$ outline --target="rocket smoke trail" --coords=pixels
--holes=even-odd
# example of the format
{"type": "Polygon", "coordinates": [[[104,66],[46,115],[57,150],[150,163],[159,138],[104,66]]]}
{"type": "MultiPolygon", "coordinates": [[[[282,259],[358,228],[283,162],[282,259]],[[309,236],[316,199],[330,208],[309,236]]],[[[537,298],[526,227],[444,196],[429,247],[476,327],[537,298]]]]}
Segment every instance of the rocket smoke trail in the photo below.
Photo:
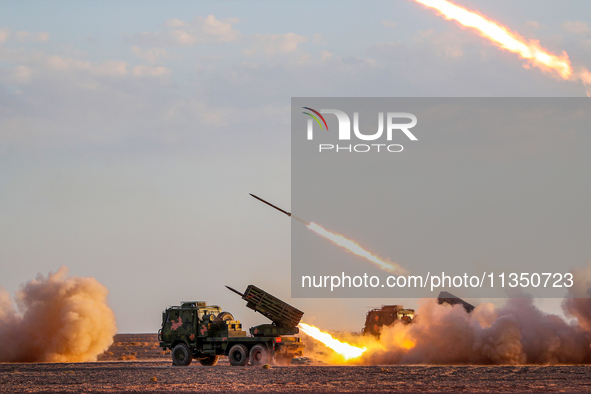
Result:
{"type": "Polygon", "coordinates": [[[582,67],[574,71],[567,53],[563,51],[562,55],[556,55],[541,46],[537,40],[527,40],[508,28],[474,11],[470,11],[447,0],[412,0],[427,7],[437,10],[444,18],[455,21],[462,26],[474,29],[478,34],[487,39],[500,48],[517,54],[528,61],[530,65],[554,74],[565,80],[581,80],[588,89],[587,95],[591,96],[591,73],[586,68],[582,67]]]}
{"type": "Polygon", "coordinates": [[[306,225],[307,228],[319,235],[329,240],[335,244],[344,248],[348,251],[366,259],[376,265],[381,269],[394,274],[400,275],[407,274],[408,271],[395,262],[387,261],[376,256],[363,248],[357,243],[339,234],[332,232],[313,222],[307,222],[257,196],[253,194],[249,195],[264,203],[274,208],[290,217],[295,219],[306,225]]]}

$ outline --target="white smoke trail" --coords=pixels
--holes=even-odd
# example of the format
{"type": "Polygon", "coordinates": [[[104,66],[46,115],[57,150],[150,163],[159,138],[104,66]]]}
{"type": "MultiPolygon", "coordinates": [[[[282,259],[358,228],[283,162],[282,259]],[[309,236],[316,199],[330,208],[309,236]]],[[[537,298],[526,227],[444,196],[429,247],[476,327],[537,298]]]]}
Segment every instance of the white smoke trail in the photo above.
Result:
{"type": "Polygon", "coordinates": [[[95,279],[90,277],[67,277],[68,269],[63,265],[56,273],[49,273],[46,278],[41,274],[21,287],[15,294],[16,310],[11,302],[10,295],[4,290],[0,288],[0,362],[73,362],[96,361],[97,357],[113,343],[113,337],[117,331],[114,314],[107,304],[107,289],[95,279]]]}

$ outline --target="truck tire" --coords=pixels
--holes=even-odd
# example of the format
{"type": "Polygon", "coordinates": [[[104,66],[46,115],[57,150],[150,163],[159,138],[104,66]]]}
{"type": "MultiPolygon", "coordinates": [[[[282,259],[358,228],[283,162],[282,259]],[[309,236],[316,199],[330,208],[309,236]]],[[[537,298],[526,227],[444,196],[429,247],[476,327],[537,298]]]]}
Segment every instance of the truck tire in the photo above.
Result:
{"type": "Polygon", "coordinates": [[[172,355],[173,365],[178,366],[189,366],[192,360],[192,355],[189,349],[185,343],[178,343],[172,350],[172,355]]]}
{"type": "Polygon", "coordinates": [[[234,318],[232,314],[224,311],[220,313],[216,316],[215,321],[230,321],[234,320],[234,318]]]}
{"type": "Polygon", "coordinates": [[[266,346],[258,344],[251,348],[249,355],[250,361],[252,365],[261,365],[270,364],[271,360],[270,353],[266,346]]]}
{"type": "Polygon", "coordinates": [[[213,366],[217,364],[219,359],[219,356],[215,355],[217,356],[211,356],[206,358],[202,358],[199,360],[202,366],[213,366]]]}
{"type": "Polygon", "coordinates": [[[232,366],[246,366],[249,361],[249,354],[248,350],[246,346],[241,344],[236,344],[229,350],[228,357],[229,361],[232,366]]]}

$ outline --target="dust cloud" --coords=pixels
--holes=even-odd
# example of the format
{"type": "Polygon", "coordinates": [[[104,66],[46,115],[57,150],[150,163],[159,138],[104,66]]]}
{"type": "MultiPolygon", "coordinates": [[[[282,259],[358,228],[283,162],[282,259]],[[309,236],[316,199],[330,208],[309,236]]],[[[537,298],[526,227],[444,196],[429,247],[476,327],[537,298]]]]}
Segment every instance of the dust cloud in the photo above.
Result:
{"type": "Polygon", "coordinates": [[[571,271],[576,279],[574,283],[573,287],[569,289],[569,296],[564,300],[562,305],[566,315],[577,319],[580,326],[591,332],[591,262],[584,268],[571,271]]]}
{"type": "Polygon", "coordinates": [[[461,305],[439,305],[435,299],[422,299],[413,324],[396,324],[390,327],[383,327],[380,339],[348,333],[333,333],[336,338],[367,349],[361,357],[353,361],[345,362],[316,341],[306,338],[306,347],[309,343],[308,355],[332,364],[439,364],[443,365],[460,364],[494,365],[551,364],[591,364],[591,263],[585,268],[574,272],[574,286],[568,290],[562,305],[567,317],[572,318],[569,322],[559,316],[546,313],[537,308],[531,298],[510,298],[501,308],[489,303],[479,304],[470,315],[461,305]]]}
{"type": "Polygon", "coordinates": [[[34,279],[21,286],[12,301],[7,291],[0,289],[0,362],[75,362],[96,361],[98,355],[105,351],[113,342],[113,337],[117,332],[115,316],[107,304],[107,289],[93,277],[68,277],[68,269],[63,265],[57,272],[48,274],[46,278],[40,274],[34,279]]]}

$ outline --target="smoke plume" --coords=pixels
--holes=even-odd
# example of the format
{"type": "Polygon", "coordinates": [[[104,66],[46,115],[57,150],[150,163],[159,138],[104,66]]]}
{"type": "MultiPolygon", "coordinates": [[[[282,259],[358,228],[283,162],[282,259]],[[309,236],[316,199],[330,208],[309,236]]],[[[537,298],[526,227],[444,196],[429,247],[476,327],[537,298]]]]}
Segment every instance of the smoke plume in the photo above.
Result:
{"type": "Polygon", "coordinates": [[[63,265],[56,273],[49,273],[47,278],[40,274],[34,279],[21,286],[15,295],[16,310],[8,292],[0,288],[0,362],[73,362],[96,361],[97,357],[113,343],[113,337],[117,332],[114,314],[106,303],[108,290],[93,277],[67,277],[68,269],[63,265]]]}
{"type": "Polygon", "coordinates": [[[590,332],[591,330],[591,261],[586,268],[571,271],[577,280],[574,281],[574,285],[569,290],[568,296],[563,302],[563,308],[568,317],[569,316],[576,318],[580,325],[590,332]]]}
{"type": "MultiPolygon", "coordinates": [[[[383,327],[379,340],[372,337],[349,334],[335,334],[336,337],[353,345],[367,349],[362,356],[353,362],[359,364],[475,364],[487,365],[552,364],[591,364],[591,262],[586,268],[572,271],[574,275],[574,286],[569,289],[563,305],[566,315],[575,319],[568,321],[556,315],[545,313],[535,306],[531,298],[510,298],[501,308],[489,303],[481,303],[470,314],[460,305],[439,305],[435,299],[423,299],[412,324],[395,324],[390,327],[383,327]]],[[[310,349],[310,355],[330,363],[344,363],[344,359],[335,356],[334,352],[327,352],[325,347],[316,343],[310,349]]]]}

